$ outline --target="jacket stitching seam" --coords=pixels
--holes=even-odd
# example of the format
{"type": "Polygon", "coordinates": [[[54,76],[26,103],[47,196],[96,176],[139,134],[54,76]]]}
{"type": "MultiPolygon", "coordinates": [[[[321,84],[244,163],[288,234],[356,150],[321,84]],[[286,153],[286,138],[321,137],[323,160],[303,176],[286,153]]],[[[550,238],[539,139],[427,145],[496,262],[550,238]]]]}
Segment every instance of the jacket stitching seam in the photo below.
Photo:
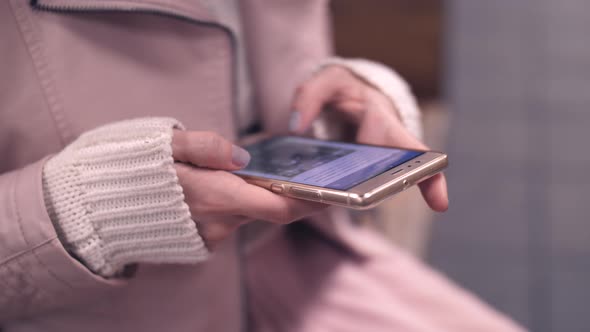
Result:
{"type": "Polygon", "coordinates": [[[43,245],[38,246],[32,249],[31,250],[32,254],[35,258],[45,269],[50,276],[55,280],[61,283],[67,287],[71,289],[75,289],[75,287],[73,286],[68,282],[57,275],[42,259],[38,256],[36,251],[43,247],[44,245],[48,244],[57,240],[56,238],[53,238],[43,245]]]}
{"type": "MultiPolygon", "coordinates": [[[[26,246],[30,248],[30,244],[26,237],[22,223],[22,219],[20,214],[18,210],[18,206],[16,196],[16,183],[14,183],[11,192],[11,203],[17,222],[21,235],[26,246]]],[[[39,259],[33,251],[29,248],[23,251],[9,259],[11,261],[14,259],[15,264],[19,266],[20,272],[25,275],[31,280],[37,280],[31,273],[20,264],[17,258],[23,257],[25,254],[30,253],[35,257],[35,260],[39,261],[39,259]]],[[[32,285],[37,289],[44,293],[48,294],[48,292],[35,285],[32,285]]],[[[48,271],[50,275],[54,275],[48,271]]],[[[6,262],[1,263],[4,265],[6,262]]]]}
{"type": "MultiPolygon", "coordinates": [[[[143,10],[148,12],[154,11],[154,14],[160,14],[178,16],[182,19],[188,19],[202,22],[220,24],[208,4],[200,3],[203,13],[199,13],[199,11],[183,5],[144,0],[145,1],[130,0],[126,1],[120,1],[116,2],[112,5],[92,4],[87,2],[87,9],[92,10],[119,11],[123,12],[136,11],[140,14],[143,10]],[[135,6],[131,8],[128,8],[129,5],[135,6]]],[[[71,9],[72,12],[79,11],[76,9],[71,9]]],[[[50,7],[48,10],[53,11],[50,7]]]]}
{"type": "Polygon", "coordinates": [[[50,69],[48,63],[43,59],[44,55],[42,45],[43,43],[38,35],[36,36],[33,25],[25,12],[26,2],[13,2],[13,12],[19,27],[19,30],[27,47],[27,51],[29,54],[49,112],[48,112],[54,123],[57,135],[64,147],[68,141],[70,135],[63,112],[61,112],[62,106],[52,78],[50,69]]]}
{"type": "Polygon", "coordinates": [[[27,250],[22,251],[9,256],[0,262],[0,266],[11,263],[12,261],[17,259],[45,245],[55,240],[57,238],[50,238],[38,244],[27,250]]]}
{"type": "MultiPolygon", "coordinates": [[[[33,306],[33,302],[35,297],[34,294],[38,292],[46,297],[52,296],[47,290],[36,286],[34,279],[31,274],[25,273],[27,280],[19,279],[20,282],[25,281],[25,286],[21,282],[16,290],[14,284],[10,284],[4,277],[2,283],[7,288],[13,288],[13,292],[9,296],[10,299],[22,299],[18,302],[19,312],[27,312],[27,309],[33,306]]],[[[14,260],[12,265],[2,265],[3,271],[0,271],[0,275],[15,274],[26,271],[26,267],[18,260],[14,260]]],[[[6,297],[6,294],[2,295],[6,297]]]]}
{"type": "MultiPolygon", "coordinates": [[[[20,233],[24,242],[27,247],[31,246],[25,234],[21,219],[21,216],[18,210],[18,206],[16,196],[16,187],[17,187],[15,183],[13,183],[13,186],[11,192],[11,204],[14,211],[20,233]]],[[[27,252],[26,250],[21,253],[23,253],[27,252]]]]}
{"type": "MultiPolygon", "coordinates": [[[[40,265],[42,265],[49,275],[55,280],[65,285],[69,288],[74,288],[71,284],[57,276],[57,274],[37,255],[36,250],[46,244],[55,240],[57,238],[53,237],[41,243],[34,246],[27,240],[22,223],[22,218],[19,212],[18,207],[16,196],[16,183],[13,188],[12,195],[12,203],[18,225],[22,236],[25,243],[28,247],[32,247],[27,250],[23,251],[12,258],[17,258],[22,256],[30,252],[35,258],[40,265]]],[[[34,279],[30,274],[29,276],[34,279]]]]}
{"type": "MultiPolygon", "coordinates": [[[[51,294],[47,287],[39,287],[34,276],[30,274],[27,274],[30,281],[28,285],[33,292],[38,292],[38,294],[43,294],[47,297],[51,297],[51,294]]],[[[35,301],[34,294],[36,293],[30,294],[26,294],[25,292],[24,296],[28,301],[25,311],[27,311],[28,307],[35,307],[35,301]]],[[[18,267],[19,271],[26,271],[27,268],[24,262],[21,262],[21,260],[15,260],[14,262],[18,267]]],[[[23,293],[19,294],[20,295],[23,293]]]]}

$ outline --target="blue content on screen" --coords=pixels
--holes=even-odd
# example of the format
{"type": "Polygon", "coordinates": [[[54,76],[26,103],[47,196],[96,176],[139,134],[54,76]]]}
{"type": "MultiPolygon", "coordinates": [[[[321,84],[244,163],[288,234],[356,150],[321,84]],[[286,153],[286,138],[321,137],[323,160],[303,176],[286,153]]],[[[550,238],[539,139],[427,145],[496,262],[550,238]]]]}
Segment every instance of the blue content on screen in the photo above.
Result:
{"type": "Polygon", "coordinates": [[[287,181],[339,190],[347,190],[382,173],[422,154],[423,152],[391,148],[326,141],[322,141],[299,137],[277,137],[246,147],[252,157],[250,163],[246,168],[235,173],[287,181]]]}
{"type": "Polygon", "coordinates": [[[347,190],[385,172],[422,154],[424,152],[410,151],[405,151],[404,154],[392,156],[365,167],[355,172],[326,185],[323,187],[339,190],[347,190]]]}

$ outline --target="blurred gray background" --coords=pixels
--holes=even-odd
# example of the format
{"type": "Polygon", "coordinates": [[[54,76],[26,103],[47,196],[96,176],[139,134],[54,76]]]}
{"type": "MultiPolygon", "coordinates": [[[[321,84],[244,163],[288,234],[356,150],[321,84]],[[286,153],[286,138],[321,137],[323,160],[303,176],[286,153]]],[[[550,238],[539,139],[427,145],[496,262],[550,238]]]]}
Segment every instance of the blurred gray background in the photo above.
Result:
{"type": "Polygon", "coordinates": [[[426,141],[431,147],[449,152],[451,164],[448,173],[451,207],[447,214],[434,215],[427,209],[415,188],[371,211],[369,217],[394,242],[426,260],[495,307],[535,332],[560,331],[590,331],[590,253],[590,57],[590,0],[502,0],[484,1],[462,0],[333,0],[334,26],[337,53],[346,56],[368,57],[388,64],[409,80],[424,109],[426,141]]]}
{"type": "Polygon", "coordinates": [[[445,75],[444,86],[451,113],[448,150],[451,162],[449,172],[451,209],[434,223],[428,253],[430,262],[457,281],[534,331],[590,331],[590,190],[590,0],[502,0],[486,1],[452,0],[446,3],[445,75]]]}

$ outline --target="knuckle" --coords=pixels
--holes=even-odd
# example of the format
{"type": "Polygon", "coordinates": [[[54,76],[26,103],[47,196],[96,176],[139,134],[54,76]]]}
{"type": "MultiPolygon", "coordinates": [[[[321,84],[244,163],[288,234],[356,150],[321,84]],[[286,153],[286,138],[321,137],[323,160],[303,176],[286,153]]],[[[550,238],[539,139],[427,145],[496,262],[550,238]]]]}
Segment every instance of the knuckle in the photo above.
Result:
{"type": "Polygon", "coordinates": [[[209,131],[203,133],[203,137],[204,145],[205,145],[209,148],[215,148],[218,143],[220,139],[220,137],[217,133],[209,131]]]}
{"type": "Polygon", "coordinates": [[[222,140],[220,136],[218,134],[214,133],[212,133],[212,134],[208,136],[208,148],[213,152],[218,151],[222,144],[222,140]]]}
{"type": "Polygon", "coordinates": [[[218,158],[221,141],[221,137],[217,133],[208,131],[202,133],[200,143],[200,153],[202,154],[203,166],[209,166],[214,165],[218,162],[218,158]]]}
{"type": "Polygon", "coordinates": [[[182,185],[182,181],[189,176],[190,169],[187,165],[180,163],[174,163],[173,167],[174,167],[177,176],[182,185]]]}
{"type": "Polygon", "coordinates": [[[202,201],[198,200],[197,201],[192,203],[190,206],[190,211],[192,216],[195,217],[200,217],[209,215],[207,207],[202,201]]]}
{"type": "Polygon", "coordinates": [[[298,97],[302,95],[304,92],[308,83],[308,81],[305,81],[297,87],[295,91],[295,95],[298,97]]]}
{"type": "Polygon", "coordinates": [[[344,67],[341,65],[331,65],[326,67],[319,73],[321,74],[321,78],[325,80],[332,80],[339,79],[337,80],[345,79],[347,75],[351,74],[350,73],[349,70],[344,67]]]}
{"type": "Polygon", "coordinates": [[[338,75],[342,74],[345,70],[342,66],[343,65],[328,65],[324,70],[324,74],[329,75],[338,75]]]}
{"type": "Polygon", "coordinates": [[[300,98],[307,96],[313,91],[313,79],[310,79],[299,86],[296,91],[296,95],[300,98]]]}
{"type": "Polygon", "coordinates": [[[202,133],[198,132],[190,132],[185,139],[185,144],[186,146],[189,151],[194,152],[199,152],[201,151],[203,147],[202,140],[202,133]]]}
{"type": "Polygon", "coordinates": [[[224,165],[228,159],[229,154],[228,147],[228,143],[223,137],[218,134],[214,134],[211,139],[210,146],[211,152],[210,156],[210,160],[214,165],[219,166],[224,165]]]}
{"type": "Polygon", "coordinates": [[[204,195],[193,201],[190,207],[191,213],[194,217],[213,216],[223,214],[224,208],[219,200],[215,200],[207,197],[209,195],[204,195]]]}
{"type": "Polygon", "coordinates": [[[172,138],[171,146],[173,153],[174,158],[181,160],[186,159],[186,154],[187,146],[191,141],[187,138],[188,134],[184,131],[174,130],[172,138]]]}
{"type": "Polygon", "coordinates": [[[341,79],[356,79],[357,75],[356,77],[350,69],[340,66],[336,66],[335,69],[333,73],[334,77],[341,79]]]}
{"type": "Polygon", "coordinates": [[[308,108],[308,104],[313,103],[316,98],[315,95],[317,93],[312,82],[308,82],[303,85],[299,87],[294,102],[294,108],[301,112],[305,112],[308,108]]]}

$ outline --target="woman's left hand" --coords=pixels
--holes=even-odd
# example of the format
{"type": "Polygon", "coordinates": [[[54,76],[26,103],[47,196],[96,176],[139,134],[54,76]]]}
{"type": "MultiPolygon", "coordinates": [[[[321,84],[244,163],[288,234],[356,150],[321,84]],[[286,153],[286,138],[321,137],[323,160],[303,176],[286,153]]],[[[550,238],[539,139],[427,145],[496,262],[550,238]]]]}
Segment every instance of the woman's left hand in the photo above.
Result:
{"type": "MultiPolygon", "coordinates": [[[[394,105],[388,97],[356,76],[343,66],[327,66],[298,87],[293,104],[294,113],[292,117],[291,130],[299,134],[306,132],[325,106],[329,106],[334,110],[339,112],[357,126],[356,141],[361,143],[399,147],[411,149],[425,150],[429,149],[408,131],[404,126],[394,105]]],[[[448,198],[446,181],[443,174],[438,174],[418,184],[424,199],[433,210],[441,212],[448,209],[448,198]]]]}

